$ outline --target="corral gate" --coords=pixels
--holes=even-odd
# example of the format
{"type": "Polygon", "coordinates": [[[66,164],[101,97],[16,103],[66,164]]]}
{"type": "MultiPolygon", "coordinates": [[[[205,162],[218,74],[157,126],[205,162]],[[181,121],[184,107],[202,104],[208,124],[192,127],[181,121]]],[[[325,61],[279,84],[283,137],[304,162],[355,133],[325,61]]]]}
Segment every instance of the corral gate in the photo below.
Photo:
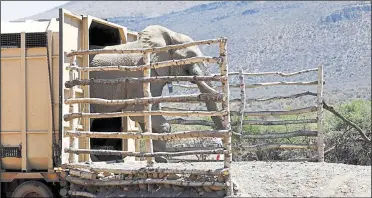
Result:
{"type": "MultiPolygon", "coordinates": [[[[229,91],[226,38],[198,41],[190,43],[162,47],[126,50],[83,50],[73,51],[65,54],[65,59],[70,60],[70,66],[65,67],[69,72],[69,80],[66,84],[70,90],[70,97],[63,102],[69,106],[68,113],[64,114],[64,120],[70,122],[71,130],[63,132],[70,137],[69,146],[64,146],[63,151],[68,153],[69,159],[62,167],[69,169],[69,175],[64,179],[71,184],[105,186],[166,184],[182,186],[201,187],[209,187],[220,190],[225,188],[227,196],[231,196],[233,187],[230,173],[232,157],[231,150],[231,133],[229,106],[229,91]],[[144,98],[117,100],[109,100],[94,98],[75,98],[76,85],[85,86],[91,84],[92,80],[81,80],[78,72],[89,72],[91,71],[143,71],[143,77],[108,80],[100,79],[93,79],[94,83],[104,82],[117,83],[129,81],[143,84],[144,98]],[[209,116],[222,116],[224,128],[223,130],[189,131],[170,133],[152,134],[151,115],[178,116],[194,116],[198,117],[209,116]],[[222,93],[206,93],[190,95],[178,95],[163,97],[151,97],[150,82],[157,81],[220,81],[222,85],[222,93]],[[144,116],[145,128],[145,133],[121,132],[94,132],[77,130],[78,119],[91,118],[101,118],[122,117],[125,116],[144,116]],[[156,167],[154,156],[180,156],[192,154],[224,154],[224,166],[214,170],[203,170],[179,168],[166,168],[168,164],[161,164],[161,167],[156,167]],[[153,152],[152,140],[170,140],[197,137],[212,137],[223,138],[223,149],[176,152],[153,152]],[[139,152],[104,150],[78,149],[76,142],[77,137],[94,138],[113,138],[142,139],[146,140],[146,153],[139,152]],[[121,53],[119,54],[142,53],[145,65],[137,66],[117,66],[81,67],[76,64],[76,57],[80,55],[86,56],[100,53],[110,54],[121,53]],[[191,46],[203,45],[206,44],[219,44],[219,57],[195,57],[184,59],[159,62],[150,62],[151,53],[184,48],[191,46]],[[151,77],[151,69],[176,66],[201,62],[218,63],[220,68],[220,74],[208,76],[171,76],[151,77]],[[129,167],[124,163],[118,164],[116,169],[106,165],[102,167],[78,163],[76,154],[115,155],[124,156],[147,157],[147,166],[129,167]],[[205,101],[210,100],[223,103],[221,111],[151,111],[152,103],[167,102],[186,102],[205,101]],[[107,105],[130,104],[141,104],[145,105],[145,111],[127,111],[107,113],[86,113],[80,112],[76,105],[85,103],[107,105]],[[145,173],[146,177],[140,180],[127,180],[103,181],[97,179],[97,172],[109,172],[119,174],[140,174],[145,173]],[[183,174],[208,175],[212,178],[207,181],[197,181],[171,180],[166,177],[160,177],[160,174],[183,174]],[[82,171],[81,167],[89,170],[82,171]]],[[[68,194],[72,195],[95,196],[86,192],[67,190],[68,194]]]]}

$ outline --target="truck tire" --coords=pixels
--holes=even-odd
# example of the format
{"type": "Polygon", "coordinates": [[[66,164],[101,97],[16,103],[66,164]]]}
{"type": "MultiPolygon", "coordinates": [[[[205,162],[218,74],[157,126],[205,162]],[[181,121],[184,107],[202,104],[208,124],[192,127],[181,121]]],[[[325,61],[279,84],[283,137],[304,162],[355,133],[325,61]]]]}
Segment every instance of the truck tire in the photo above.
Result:
{"type": "Polygon", "coordinates": [[[44,184],[40,182],[36,181],[28,181],[19,185],[13,192],[11,197],[15,197],[13,198],[20,197],[53,197],[53,194],[49,188],[44,184]]]}

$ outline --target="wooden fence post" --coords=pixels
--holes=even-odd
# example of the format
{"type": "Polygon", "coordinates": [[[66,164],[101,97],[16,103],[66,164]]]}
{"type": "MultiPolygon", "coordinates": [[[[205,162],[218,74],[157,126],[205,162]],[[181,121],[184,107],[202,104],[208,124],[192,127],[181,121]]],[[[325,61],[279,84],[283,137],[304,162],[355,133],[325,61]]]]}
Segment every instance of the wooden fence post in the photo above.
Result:
{"type": "Polygon", "coordinates": [[[317,129],[318,133],[317,138],[318,160],[318,162],[324,162],[324,139],[323,120],[323,66],[321,65],[319,66],[318,67],[318,77],[317,96],[317,129]]]}
{"type": "MultiPolygon", "coordinates": [[[[75,132],[78,126],[78,119],[73,119],[71,120],[70,121],[70,125],[71,131],[75,132]]],[[[77,138],[69,136],[69,147],[73,149],[76,149],[77,144],[76,141],[77,138]]],[[[73,153],[69,153],[69,163],[76,163],[77,155],[73,153]]],[[[70,104],[69,107],[69,111],[70,113],[74,113],[78,110],[76,106],[79,104],[70,104]]],[[[75,99],[76,97],[75,86],[74,86],[70,88],[70,98],[75,99]]],[[[70,80],[74,80],[74,76],[75,72],[74,70],[70,70],[69,72],[69,76],[70,80]]],[[[71,59],[70,65],[76,66],[76,56],[72,56],[71,59]]]]}
{"type": "MultiPolygon", "coordinates": [[[[225,77],[225,79],[221,81],[223,94],[224,94],[224,99],[222,103],[222,110],[227,111],[227,116],[226,114],[223,118],[223,123],[224,129],[226,129],[230,130],[231,128],[230,122],[229,103],[229,85],[228,74],[227,53],[227,40],[226,38],[222,38],[220,42],[219,49],[220,47],[220,58],[222,58],[222,61],[220,61],[220,69],[221,75],[225,77]]],[[[231,131],[228,136],[224,138],[224,147],[227,151],[224,155],[224,168],[225,168],[229,169],[229,173],[226,177],[226,195],[230,197],[233,193],[233,186],[230,169],[231,167],[232,162],[231,141],[231,131]]]]}
{"type": "MultiPolygon", "coordinates": [[[[239,116],[240,116],[239,120],[239,124],[238,133],[242,134],[243,122],[244,118],[244,114],[246,102],[245,95],[245,80],[243,72],[243,71],[241,68],[239,77],[240,83],[241,94],[240,92],[241,100],[241,104],[239,110],[239,116]]],[[[240,143],[240,139],[239,137],[239,141],[240,143]]]]}
{"type": "MultiPolygon", "coordinates": [[[[152,128],[151,115],[147,115],[145,116],[144,117],[144,128],[145,132],[149,132],[150,133],[152,132],[152,128]]],[[[147,83],[143,83],[143,89],[144,97],[151,97],[150,82],[145,82],[147,83]]],[[[145,65],[150,65],[150,63],[151,53],[148,52],[143,54],[143,60],[145,65]]],[[[148,139],[147,141],[146,139],[146,148],[147,152],[151,153],[153,152],[153,148],[152,139],[148,139]]],[[[151,77],[151,68],[147,69],[144,69],[143,72],[144,77],[151,77]]],[[[148,166],[152,166],[154,163],[154,158],[152,157],[148,157],[147,160],[147,164],[148,166]]],[[[151,111],[152,105],[153,104],[145,104],[144,107],[144,111],[151,111]]]]}

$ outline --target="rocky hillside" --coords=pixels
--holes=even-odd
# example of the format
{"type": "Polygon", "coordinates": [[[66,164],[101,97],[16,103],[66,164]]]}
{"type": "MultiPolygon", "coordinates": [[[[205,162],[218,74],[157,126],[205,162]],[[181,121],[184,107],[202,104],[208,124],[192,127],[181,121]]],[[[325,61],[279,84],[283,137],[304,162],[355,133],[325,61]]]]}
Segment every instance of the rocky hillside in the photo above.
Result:
{"type": "MultiPolygon", "coordinates": [[[[130,29],[138,31],[151,24],[158,24],[188,35],[195,39],[208,39],[223,36],[228,37],[229,66],[231,71],[237,71],[241,68],[251,72],[276,71],[288,72],[317,67],[320,64],[324,65],[326,83],[325,88],[325,95],[329,100],[340,101],[356,98],[371,98],[371,3],[366,1],[338,2],[252,2],[246,1],[216,2],[168,1],[154,2],[142,2],[138,1],[128,2],[86,2],[70,2],[62,7],[76,13],[89,14],[100,17],[107,18],[111,21],[126,26],[130,29]]],[[[250,96],[278,93],[285,93],[294,88],[282,87],[275,87],[257,91],[252,90],[250,96]]],[[[283,78],[275,77],[255,78],[251,77],[247,82],[283,81],[283,78]]],[[[310,74],[299,77],[287,79],[292,81],[299,80],[316,80],[316,74],[310,74]]],[[[216,55],[217,47],[203,47],[202,50],[209,55],[216,55]]],[[[49,17],[51,13],[57,12],[57,8],[30,18],[49,17]]],[[[304,89],[297,88],[296,92],[304,89]]],[[[216,69],[210,69],[213,73],[216,69]]]]}
{"type": "Polygon", "coordinates": [[[71,1],[61,6],[59,6],[45,12],[34,15],[26,18],[29,19],[45,19],[54,17],[58,17],[58,12],[59,8],[63,8],[75,13],[79,14],[90,15],[101,18],[122,17],[144,18],[161,16],[162,15],[183,10],[200,4],[209,3],[205,1],[71,1]]]}

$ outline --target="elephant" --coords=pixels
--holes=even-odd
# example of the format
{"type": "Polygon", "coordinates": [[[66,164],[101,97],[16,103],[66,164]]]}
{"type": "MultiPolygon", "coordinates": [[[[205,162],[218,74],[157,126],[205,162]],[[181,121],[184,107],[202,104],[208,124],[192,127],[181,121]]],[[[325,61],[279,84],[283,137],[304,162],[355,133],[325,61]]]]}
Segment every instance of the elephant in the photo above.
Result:
{"type": "MultiPolygon", "coordinates": [[[[117,45],[103,47],[103,49],[125,49],[163,47],[171,45],[193,42],[193,39],[183,33],[178,33],[160,25],[149,25],[138,33],[138,40],[117,45]]],[[[96,84],[90,85],[90,98],[119,99],[123,99],[140,98],[144,96],[142,83],[137,83],[125,82],[127,83],[113,85],[103,84],[96,84]]],[[[102,54],[90,55],[90,67],[107,66],[135,66],[144,65],[143,54],[102,54]]],[[[151,69],[151,76],[168,76],[172,75],[185,76],[202,76],[207,74],[205,63],[195,63],[182,65],[175,67],[167,67],[151,69]]],[[[177,60],[186,58],[204,56],[198,46],[192,46],[186,48],[161,52],[152,53],[150,57],[151,62],[157,62],[171,60],[177,60]]],[[[89,78],[98,79],[112,79],[130,77],[143,77],[143,71],[92,71],[89,78]]],[[[139,111],[144,110],[144,105],[123,105],[107,106],[95,104],[91,104],[91,112],[99,113],[108,112],[117,112],[122,110],[129,111],[139,111]]],[[[152,115],[152,133],[166,133],[171,131],[171,127],[164,117],[159,115],[152,115]]],[[[167,82],[151,82],[150,88],[152,97],[162,96],[162,91],[167,82]]],[[[191,82],[197,85],[201,93],[218,93],[206,82],[201,81],[197,82],[191,82]]],[[[163,141],[153,140],[153,148],[154,152],[165,151],[166,143],[163,141]]],[[[213,115],[212,119],[217,129],[223,129],[222,117],[213,115]]],[[[217,111],[217,104],[213,101],[206,101],[206,106],[209,111],[217,111]]],[[[132,120],[138,122],[143,131],[144,129],[144,122],[142,116],[129,116],[132,120]]],[[[152,110],[159,110],[159,104],[152,104],[152,110]]],[[[155,162],[166,162],[165,158],[155,158],[155,162]]]]}

